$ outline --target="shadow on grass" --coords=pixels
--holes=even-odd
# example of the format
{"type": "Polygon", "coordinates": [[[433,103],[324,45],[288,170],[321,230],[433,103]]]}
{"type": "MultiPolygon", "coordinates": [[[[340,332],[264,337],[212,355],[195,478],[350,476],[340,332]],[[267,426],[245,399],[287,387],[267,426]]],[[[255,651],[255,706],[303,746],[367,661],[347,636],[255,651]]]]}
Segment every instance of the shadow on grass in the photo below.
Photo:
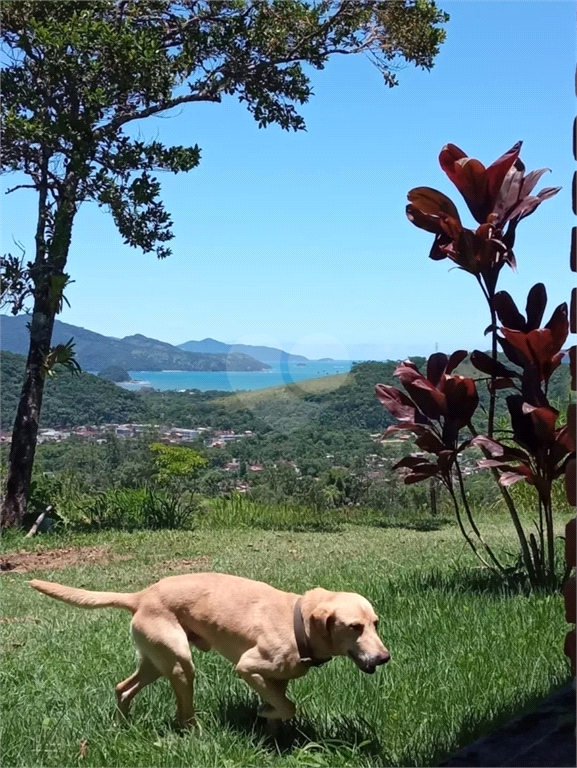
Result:
{"type": "Polygon", "coordinates": [[[402,579],[402,583],[397,583],[397,588],[404,590],[409,589],[413,592],[434,590],[447,594],[457,594],[470,593],[503,597],[523,595],[527,596],[532,593],[525,578],[520,574],[515,574],[505,578],[494,572],[484,568],[469,568],[445,572],[434,570],[424,573],[412,574],[402,579]]]}
{"type": "Polygon", "coordinates": [[[358,522],[358,524],[383,529],[400,529],[420,531],[424,532],[441,530],[449,526],[454,525],[454,520],[447,518],[440,518],[434,517],[422,519],[410,519],[388,518],[385,516],[382,518],[376,518],[368,520],[350,521],[351,522],[358,522]]]}
{"type": "Polygon", "coordinates": [[[334,533],[343,531],[343,527],[340,522],[322,521],[311,520],[310,522],[296,522],[256,521],[250,528],[271,531],[278,531],[300,533],[334,533]]]}
{"type": "Polygon", "coordinates": [[[554,684],[547,696],[529,695],[523,701],[503,707],[495,717],[476,721],[472,716],[464,717],[455,740],[455,746],[448,757],[445,751],[437,751],[433,765],[448,766],[500,766],[504,765],[569,766],[575,765],[575,692],[566,680],[564,685],[554,684]],[[548,754],[553,744],[555,755],[548,754]],[[522,755],[523,763],[514,759],[522,755]]]}
{"type": "Polygon", "coordinates": [[[232,695],[221,695],[218,707],[217,720],[223,726],[252,737],[267,749],[276,754],[288,754],[294,751],[315,745],[336,751],[358,752],[378,761],[378,764],[386,764],[386,754],[372,726],[363,720],[343,717],[334,718],[326,722],[313,722],[301,717],[288,721],[275,721],[269,722],[257,716],[258,704],[257,699],[249,699],[232,695]]]}

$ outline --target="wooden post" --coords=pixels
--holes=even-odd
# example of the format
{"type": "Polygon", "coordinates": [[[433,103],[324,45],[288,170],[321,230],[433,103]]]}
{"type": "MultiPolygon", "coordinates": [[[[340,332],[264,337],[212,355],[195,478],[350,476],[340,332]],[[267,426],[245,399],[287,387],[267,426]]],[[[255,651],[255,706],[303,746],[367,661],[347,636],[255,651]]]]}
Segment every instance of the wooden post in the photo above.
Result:
{"type": "MultiPolygon", "coordinates": [[[[574,571],[563,586],[563,592],[565,604],[565,615],[567,623],[576,624],[576,581],[574,571]]],[[[576,517],[566,525],[565,536],[565,555],[567,568],[573,570],[576,565],[576,517]]],[[[576,462],[574,457],[567,464],[565,474],[565,486],[568,500],[571,505],[576,506],[576,462]]],[[[564,651],[569,657],[571,663],[572,675],[576,674],[577,639],[575,627],[566,634],[564,646],[564,651]]],[[[570,435],[573,439],[573,449],[575,449],[576,431],[576,407],[574,403],[568,406],[567,417],[567,423],[570,435]]],[[[573,226],[571,235],[570,268],[573,273],[577,272],[577,228],[573,226]]],[[[574,287],[571,294],[570,311],[570,333],[575,333],[577,329],[576,308],[576,292],[574,287]]],[[[575,347],[570,355],[571,381],[571,388],[575,391],[577,377],[575,347]]],[[[573,188],[572,193],[573,211],[577,216],[577,171],[573,176],[573,188]]],[[[573,125],[573,148],[574,158],[577,162],[577,117],[573,125]]],[[[577,69],[576,71],[576,94],[577,92],[577,69]]]]}

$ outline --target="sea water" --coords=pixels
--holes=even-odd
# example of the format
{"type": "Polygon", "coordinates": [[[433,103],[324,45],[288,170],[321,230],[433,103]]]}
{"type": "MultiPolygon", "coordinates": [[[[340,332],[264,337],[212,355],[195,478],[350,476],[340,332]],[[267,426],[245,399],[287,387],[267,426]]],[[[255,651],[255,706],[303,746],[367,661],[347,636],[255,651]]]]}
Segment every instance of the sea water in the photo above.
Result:
{"type": "Polygon", "coordinates": [[[202,391],[213,390],[226,391],[253,390],[296,383],[304,380],[345,373],[351,370],[351,361],[345,360],[309,361],[304,364],[298,364],[294,362],[282,362],[270,363],[270,370],[250,372],[224,371],[129,371],[130,375],[135,381],[121,384],[125,389],[136,390],[146,386],[161,390],[178,390],[197,389],[202,391]]]}

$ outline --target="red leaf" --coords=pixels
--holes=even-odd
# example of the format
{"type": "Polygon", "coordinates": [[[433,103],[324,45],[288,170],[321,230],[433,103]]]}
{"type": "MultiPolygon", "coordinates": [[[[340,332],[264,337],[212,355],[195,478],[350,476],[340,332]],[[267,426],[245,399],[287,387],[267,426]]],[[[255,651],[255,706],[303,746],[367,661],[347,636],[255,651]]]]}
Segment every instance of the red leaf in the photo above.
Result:
{"type": "MultiPolygon", "coordinates": [[[[502,327],[501,330],[506,341],[519,352],[524,360],[524,365],[533,361],[532,351],[528,344],[528,337],[529,335],[522,331],[510,329],[506,327],[502,327]]],[[[534,331],[531,333],[539,333],[539,331],[534,331]]],[[[503,348],[507,355],[507,350],[503,347],[503,348]]]]}
{"type": "Polygon", "coordinates": [[[543,380],[548,381],[553,373],[561,363],[565,355],[564,351],[560,351],[557,355],[553,356],[550,361],[545,362],[542,367],[543,380]]]}
{"type": "Polygon", "coordinates": [[[554,444],[550,449],[550,457],[553,464],[557,465],[562,462],[571,454],[575,452],[575,433],[570,431],[566,425],[556,431],[554,444]]]}
{"type": "Polygon", "coordinates": [[[444,353],[437,352],[428,357],[426,378],[437,388],[440,384],[447,365],[448,359],[444,353]]]}
{"type": "Polygon", "coordinates": [[[568,323],[566,315],[565,317],[565,326],[567,332],[563,333],[558,324],[553,331],[548,328],[532,330],[526,336],[526,344],[530,351],[530,358],[539,364],[540,369],[542,369],[543,364],[551,361],[557,354],[560,350],[568,334],[568,323]]]}
{"type": "Polygon", "coordinates": [[[416,378],[411,382],[403,383],[408,392],[422,413],[430,419],[438,420],[439,418],[447,413],[447,405],[445,395],[434,387],[428,380],[421,376],[420,378],[416,378]]]}
{"type": "Polygon", "coordinates": [[[410,455],[403,458],[397,462],[392,466],[392,469],[407,468],[414,469],[418,467],[426,467],[431,466],[431,462],[429,462],[426,458],[413,455],[410,455]]]}
{"type": "Polygon", "coordinates": [[[407,485],[416,483],[430,478],[438,474],[438,468],[431,464],[431,471],[407,474],[404,478],[403,482],[407,485]]]}
{"type": "Polygon", "coordinates": [[[493,213],[496,217],[496,226],[501,229],[507,220],[507,212],[513,209],[518,202],[521,189],[523,184],[525,167],[521,160],[517,158],[506,174],[498,194],[493,199],[493,213]]]}
{"type": "Polygon", "coordinates": [[[437,216],[444,214],[449,216],[460,222],[459,212],[451,199],[439,191],[429,187],[418,187],[409,191],[407,197],[411,204],[423,214],[437,216]]]}
{"type": "Polygon", "coordinates": [[[548,400],[541,387],[542,375],[540,367],[536,363],[531,363],[524,368],[522,376],[521,389],[521,393],[525,402],[535,406],[549,406],[548,400]]]}
{"type": "Polygon", "coordinates": [[[547,294],[545,285],[542,283],[537,283],[530,290],[527,298],[526,311],[527,320],[526,325],[527,330],[532,330],[540,327],[547,302],[547,294]]]}
{"type": "Polygon", "coordinates": [[[568,308],[567,303],[562,303],[555,309],[551,318],[544,328],[548,329],[551,333],[553,342],[556,346],[555,353],[559,351],[565,342],[569,331],[568,308]]]}
{"type": "Polygon", "coordinates": [[[517,472],[515,467],[514,471],[503,472],[499,479],[500,485],[506,487],[524,479],[532,485],[535,485],[535,479],[533,474],[527,467],[525,472],[517,472]]]}
{"type": "Polygon", "coordinates": [[[500,457],[502,461],[518,460],[526,462],[530,461],[530,457],[526,452],[514,447],[507,446],[484,435],[478,435],[471,440],[471,445],[475,446],[479,446],[486,449],[492,457],[500,457]]]}
{"type": "Polygon", "coordinates": [[[423,377],[416,365],[412,361],[407,359],[401,362],[394,370],[393,375],[399,377],[402,383],[411,382],[416,378],[423,377]]]}
{"type": "Polygon", "coordinates": [[[450,416],[456,420],[457,424],[461,427],[466,426],[470,421],[478,405],[479,400],[475,382],[470,378],[459,376],[451,376],[446,379],[443,389],[446,398],[447,406],[447,410],[450,416]]]}
{"type": "Polygon", "coordinates": [[[515,371],[507,367],[497,360],[493,360],[493,358],[485,353],[475,349],[471,354],[470,359],[476,369],[482,372],[495,377],[518,377],[518,373],[515,371]]]}
{"type": "Polygon", "coordinates": [[[409,221],[419,228],[438,235],[442,235],[446,238],[445,234],[438,217],[423,213],[413,205],[410,204],[406,206],[406,214],[409,221]]]}
{"type": "Polygon", "coordinates": [[[404,393],[393,386],[381,384],[376,384],[375,391],[378,399],[389,411],[394,417],[402,421],[415,421],[416,407],[414,402],[404,393]]]}
{"type": "Polygon", "coordinates": [[[522,413],[530,415],[537,438],[545,443],[551,443],[555,438],[555,432],[556,422],[559,414],[558,411],[551,407],[536,407],[525,402],[522,407],[522,413]]]}
{"type": "Polygon", "coordinates": [[[430,431],[426,431],[415,440],[416,445],[423,450],[431,453],[438,454],[445,447],[439,438],[430,431]]]}
{"type": "Polygon", "coordinates": [[[489,193],[493,203],[496,201],[504,181],[505,177],[518,158],[521,150],[522,142],[519,141],[509,150],[494,162],[487,168],[487,172],[489,193]]]}
{"type": "Polygon", "coordinates": [[[524,368],[529,362],[517,349],[504,338],[498,336],[498,341],[502,348],[504,353],[510,362],[522,368],[524,368]]]}
{"type": "Polygon", "coordinates": [[[487,385],[490,392],[515,387],[515,382],[510,378],[499,378],[493,380],[487,381],[487,385]]]}
{"type": "Polygon", "coordinates": [[[507,291],[500,291],[495,294],[493,304],[495,310],[503,326],[509,329],[519,331],[523,331],[527,330],[527,325],[525,319],[519,311],[513,299],[507,291]]]}
{"type": "Polygon", "coordinates": [[[466,350],[457,350],[451,354],[447,364],[445,374],[450,375],[457,366],[466,358],[468,354],[466,350]]]}
{"type": "Polygon", "coordinates": [[[467,157],[459,148],[452,144],[447,144],[440,152],[439,161],[442,168],[461,193],[473,216],[480,224],[484,224],[491,211],[487,170],[481,162],[475,159],[467,157]]]}
{"type": "Polygon", "coordinates": [[[529,173],[525,176],[519,197],[521,199],[527,197],[531,192],[536,185],[539,180],[545,173],[551,170],[547,168],[535,170],[529,173]]]}
{"type": "Polygon", "coordinates": [[[546,188],[542,190],[535,196],[528,196],[521,200],[517,206],[508,214],[508,219],[514,222],[517,222],[533,213],[536,209],[543,201],[552,197],[560,191],[561,187],[556,187],[554,188],[546,188]]]}
{"type": "Polygon", "coordinates": [[[516,394],[507,396],[506,401],[510,415],[514,438],[517,443],[528,450],[533,455],[541,446],[541,442],[537,436],[535,430],[532,420],[528,414],[523,413],[524,398],[521,395],[516,394]]]}

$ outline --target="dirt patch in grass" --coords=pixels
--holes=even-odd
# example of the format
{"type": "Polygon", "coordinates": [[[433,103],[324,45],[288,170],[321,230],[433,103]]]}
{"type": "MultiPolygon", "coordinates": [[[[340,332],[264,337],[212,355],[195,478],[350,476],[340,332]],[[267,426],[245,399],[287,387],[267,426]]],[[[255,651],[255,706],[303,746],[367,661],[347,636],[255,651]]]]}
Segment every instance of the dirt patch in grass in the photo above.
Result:
{"type": "Polygon", "coordinates": [[[169,560],[159,563],[157,567],[164,569],[162,570],[185,572],[200,572],[209,571],[211,567],[211,560],[208,556],[204,555],[193,559],[187,559],[169,560]]]}
{"type": "Polygon", "coordinates": [[[35,552],[24,552],[14,553],[0,558],[0,573],[16,572],[21,573],[30,571],[60,569],[72,566],[79,563],[86,564],[105,563],[131,559],[133,555],[121,555],[110,552],[109,548],[104,546],[68,548],[35,552]]]}

